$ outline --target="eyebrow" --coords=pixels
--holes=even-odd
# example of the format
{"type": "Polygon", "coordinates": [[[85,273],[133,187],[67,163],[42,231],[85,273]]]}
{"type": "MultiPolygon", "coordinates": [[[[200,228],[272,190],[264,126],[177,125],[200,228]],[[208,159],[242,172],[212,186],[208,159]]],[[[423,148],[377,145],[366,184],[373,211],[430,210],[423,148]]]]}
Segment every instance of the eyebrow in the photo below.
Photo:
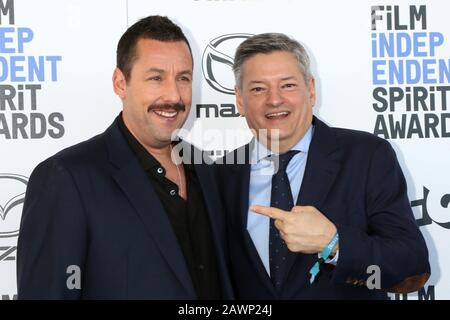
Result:
{"type": "Polygon", "coordinates": [[[281,79],[282,81],[291,80],[297,80],[295,76],[289,76],[281,79]]]}
{"type": "Polygon", "coordinates": [[[185,74],[192,76],[192,71],[190,70],[185,70],[180,72],[176,75],[187,75],[185,74]]]}
{"type": "MultiPolygon", "coordinates": [[[[156,68],[151,68],[149,69],[144,72],[149,73],[155,73],[162,74],[166,73],[166,71],[162,69],[156,68]]],[[[184,70],[179,72],[178,71],[177,75],[182,75],[187,74],[191,76],[192,76],[192,71],[190,70],[184,70]]]]}
{"type": "Polygon", "coordinates": [[[144,72],[149,73],[162,73],[166,72],[162,69],[155,68],[152,68],[148,69],[144,72]]]}
{"type": "MultiPolygon", "coordinates": [[[[288,77],[284,77],[280,79],[281,81],[296,80],[298,79],[294,76],[286,76],[288,77]]],[[[263,84],[264,82],[265,81],[253,80],[249,82],[250,85],[257,84],[263,84]]]]}
{"type": "Polygon", "coordinates": [[[264,82],[262,81],[253,80],[249,82],[249,85],[257,84],[261,84],[264,82]]]}

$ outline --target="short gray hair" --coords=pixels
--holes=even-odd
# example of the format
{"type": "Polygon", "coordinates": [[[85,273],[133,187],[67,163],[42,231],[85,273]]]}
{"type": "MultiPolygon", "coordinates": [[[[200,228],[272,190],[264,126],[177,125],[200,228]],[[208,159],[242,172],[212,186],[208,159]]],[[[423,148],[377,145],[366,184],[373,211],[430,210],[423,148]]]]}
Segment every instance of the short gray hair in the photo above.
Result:
{"type": "Polygon", "coordinates": [[[242,67],[247,60],[259,53],[263,53],[266,54],[278,51],[284,51],[292,53],[298,61],[299,67],[306,83],[313,77],[310,70],[310,59],[304,47],[297,41],[281,33],[264,33],[250,37],[240,44],[236,51],[233,67],[236,85],[241,88],[242,67]]]}

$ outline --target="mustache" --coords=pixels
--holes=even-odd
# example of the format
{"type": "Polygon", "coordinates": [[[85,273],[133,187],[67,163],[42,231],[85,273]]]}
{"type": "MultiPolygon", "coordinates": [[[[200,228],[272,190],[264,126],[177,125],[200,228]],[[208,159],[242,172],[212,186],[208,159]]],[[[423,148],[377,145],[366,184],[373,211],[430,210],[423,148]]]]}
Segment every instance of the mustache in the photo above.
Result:
{"type": "Polygon", "coordinates": [[[163,104],[154,104],[150,105],[147,109],[148,112],[155,110],[162,110],[162,111],[166,110],[185,111],[186,109],[186,107],[184,103],[180,102],[172,104],[167,103],[163,104]]]}

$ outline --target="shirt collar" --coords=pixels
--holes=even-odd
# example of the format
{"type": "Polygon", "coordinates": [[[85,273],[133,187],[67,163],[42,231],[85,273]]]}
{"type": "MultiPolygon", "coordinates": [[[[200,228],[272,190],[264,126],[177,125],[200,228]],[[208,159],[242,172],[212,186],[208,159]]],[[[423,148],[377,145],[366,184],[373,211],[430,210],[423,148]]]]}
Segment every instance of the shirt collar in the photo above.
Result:
{"type": "MultiPolygon", "coordinates": [[[[256,139],[254,147],[252,151],[251,162],[253,164],[259,163],[263,159],[274,153],[271,150],[267,149],[265,145],[264,145],[257,140],[256,139]]],[[[311,125],[301,140],[298,141],[297,144],[292,147],[291,150],[296,150],[304,153],[308,153],[314,132],[315,126],[311,125]]]]}
{"type": "Polygon", "coordinates": [[[119,127],[127,142],[131,149],[138,159],[142,166],[146,171],[153,168],[162,167],[158,160],[151,155],[140,143],[132,134],[126,126],[124,122],[122,116],[122,112],[119,116],[119,127]]]}
{"type": "MultiPolygon", "coordinates": [[[[141,165],[145,171],[156,168],[162,168],[165,170],[157,159],[143,147],[137,139],[133,135],[126,126],[123,120],[122,115],[122,111],[118,118],[119,127],[127,142],[131,149],[138,159],[141,165]]],[[[189,164],[188,165],[184,164],[185,170],[186,168],[190,171],[194,170],[193,166],[189,164]]],[[[173,142],[173,146],[174,146],[181,142],[181,138],[179,141],[173,142]]],[[[180,155],[182,156],[183,149],[180,155]]]]}

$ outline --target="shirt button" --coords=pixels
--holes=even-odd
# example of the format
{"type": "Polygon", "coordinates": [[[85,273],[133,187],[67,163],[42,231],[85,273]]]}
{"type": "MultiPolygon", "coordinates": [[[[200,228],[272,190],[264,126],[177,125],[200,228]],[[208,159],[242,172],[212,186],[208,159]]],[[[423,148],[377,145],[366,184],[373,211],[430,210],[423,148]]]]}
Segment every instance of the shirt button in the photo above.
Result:
{"type": "Polygon", "coordinates": [[[176,194],[176,190],[171,190],[170,193],[171,196],[175,196],[176,194]]]}
{"type": "Polygon", "coordinates": [[[160,175],[161,174],[163,173],[163,169],[162,168],[158,168],[157,171],[160,175]]]}
{"type": "Polygon", "coordinates": [[[201,270],[204,270],[204,265],[200,264],[202,265],[200,265],[197,267],[201,270]]]}

